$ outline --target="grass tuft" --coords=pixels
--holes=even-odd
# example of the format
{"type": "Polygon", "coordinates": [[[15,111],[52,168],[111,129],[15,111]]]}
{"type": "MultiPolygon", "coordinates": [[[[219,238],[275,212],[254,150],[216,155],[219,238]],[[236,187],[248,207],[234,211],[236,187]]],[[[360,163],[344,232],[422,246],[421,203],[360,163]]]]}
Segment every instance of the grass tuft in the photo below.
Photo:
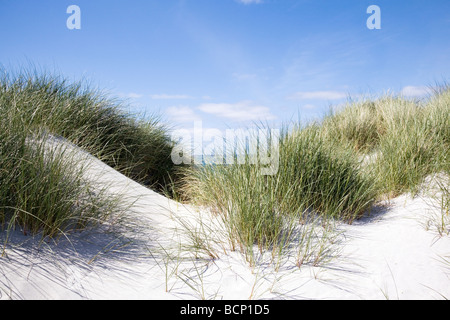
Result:
{"type": "Polygon", "coordinates": [[[108,215],[115,211],[114,206],[115,201],[102,190],[95,190],[84,178],[84,169],[77,158],[62,146],[55,149],[50,147],[50,140],[61,137],[81,148],[128,176],[161,192],[170,188],[171,176],[174,166],[170,158],[172,143],[165,127],[159,124],[159,118],[145,119],[138,119],[124,112],[124,105],[115,99],[109,98],[100,91],[80,82],[71,83],[62,77],[36,71],[25,70],[14,74],[1,69],[0,84],[0,124],[2,128],[0,135],[0,222],[9,229],[18,226],[26,233],[34,234],[42,232],[43,236],[55,237],[69,230],[76,230],[105,221],[108,215]]]}

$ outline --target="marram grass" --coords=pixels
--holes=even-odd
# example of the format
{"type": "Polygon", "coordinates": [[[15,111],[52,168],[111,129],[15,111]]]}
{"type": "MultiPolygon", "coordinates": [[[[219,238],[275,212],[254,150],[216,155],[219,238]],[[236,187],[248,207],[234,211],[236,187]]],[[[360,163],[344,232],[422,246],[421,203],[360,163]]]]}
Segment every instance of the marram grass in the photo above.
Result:
{"type": "MultiPolygon", "coordinates": [[[[206,206],[220,216],[232,248],[240,248],[252,258],[255,249],[282,252],[300,238],[303,243],[313,243],[308,237],[299,237],[298,231],[308,229],[299,227],[306,221],[320,221],[325,231],[335,221],[351,222],[367,213],[377,200],[407,192],[416,192],[427,175],[444,172],[444,176],[450,176],[449,152],[450,138],[450,88],[442,87],[433,95],[422,101],[410,100],[400,96],[387,95],[377,99],[350,103],[340,110],[329,114],[321,121],[301,127],[296,125],[283,129],[278,142],[279,161],[278,171],[272,175],[262,175],[260,166],[249,161],[233,164],[175,167],[170,156],[174,144],[166,127],[162,126],[157,118],[140,119],[123,112],[123,103],[81,83],[70,83],[61,77],[35,72],[23,72],[13,75],[3,71],[0,80],[0,126],[0,221],[4,228],[20,227],[26,233],[40,233],[54,237],[69,230],[76,230],[105,221],[115,209],[105,192],[95,192],[83,177],[83,168],[74,165],[74,160],[62,149],[57,152],[50,152],[45,141],[52,136],[61,136],[132,178],[158,191],[174,192],[182,198],[196,204],[206,206]]],[[[448,216],[448,181],[443,181],[442,190],[447,190],[442,202],[448,216]]],[[[315,256],[311,252],[303,252],[302,256],[315,256]]],[[[311,229],[307,234],[322,234],[311,229]]]]}
{"type": "Polygon", "coordinates": [[[341,110],[326,117],[322,123],[322,130],[329,140],[340,145],[348,145],[362,157],[374,156],[375,161],[371,162],[370,169],[379,189],[379,193],[391,196],[395,196],[405,192],[417,192],[425,177],[433,173],[445,172],[449,174],[450,132],[450,88],[443,86],[433,95],[421,101],[409,100],[401,96],[387,95],[372,101],[367,101],[349,104],[341,110]]]}
{"type": "Polygon", "coordinates": [[[188,198],[198,204],[208,206],[223,217],[223,221],[228,230],[229,240],[233,247],[240,248],[252,255],[253,245],[258,245],[261,249],[282,250],[296,237],[295,232],[298,228],[299,222],[309,220],[310,215],[319,215],[324,221],[328,219],[338,219],[350,222],[362,215],[374,201],[376,195],[373,182],[362,172],[358,171],[359,162],[352,151],[337,148],[324,139],[318,127],[314,125],[306,128],[295,128],[291,131],[285,130],[280,138],[279,149],[279,171],[273,175],[262,175],[259,165],[248,163],[241,164],[205,166],[187,169],[184,192],[188,198]]]}
{"type": "Polygon", "coordinates": [[[84,177],[84,168],[80,166],[76,158],[62,146],[56,150],[49,148],[48,140],[56,136],[60,136],[92,154],[128,176],[159,191],[168,189],[171,179],[170,174],[174,167],[170,157],[172,145],[166,129],[155,118],[148,120],[139,120],[123,112],[121,102],[107,97],[101,92],[81,83],[70,83],[63,78],[45,73],[23,71],[15,74],[2,70],[0,80],[0,123],[2,130],[0,134],[0,222],[4,228],[10,229],[18,227],[25,233],[35,234],[40,233],[44,236],[57,237],[71,230],[77,230],[106,221],[109,215],[121,209],[116,200],[103,190],[94,189],[84,177]]]}
{"type": "MultiPolygon", "coordinates": [[[[279,171],[273,176],[261,176],[259,166],[248,162],[241,164],[205,166],[187,168],[181,193],[192,202],[209,207],[223,218],[233,247],[240,247],[251,253],[254,245],[265,248],[289,246],[299,221],[307,220],[311,215],[319,217],[325,221],[330,219],[351,222],[367,213],[378,200],[408,192],[416,193],[428,175],[442,172],[450,177],[449,153],[450,127],[450,89],[442,86],[435,94],[421,101],[408,99],[401,96],[386,95],[377,99],[350,103],[340,110],[329,114],[321,121],[302,127],[297,126],[284,130],[279,141],[279,171]]],[[[444,211],[448,206],[447,196],[443,201],[444,211]]],[[[449,182],[445,180],[443,190],[448,190],[449,182]]]]}
{"type": "Polygon", "coordinates": [[[4,72],[0,82],[0,101],[2,108],[21,121],[25,125],[31,128],[45,129],[52,134],[59,135],[65,138],[131,178],[146,184],[159,191],[165,189],[170,182],[170,174],[174,168],[170,155],[173,145],[168,134],[168,129],[162,125],[157,117],[141,118],[124,112],[125,106],[123,102],[108,96],[104,93],[82,82],[70,83],[64,78],[43,73],[25,71],[15,75],[11,75],[4,72]]]}

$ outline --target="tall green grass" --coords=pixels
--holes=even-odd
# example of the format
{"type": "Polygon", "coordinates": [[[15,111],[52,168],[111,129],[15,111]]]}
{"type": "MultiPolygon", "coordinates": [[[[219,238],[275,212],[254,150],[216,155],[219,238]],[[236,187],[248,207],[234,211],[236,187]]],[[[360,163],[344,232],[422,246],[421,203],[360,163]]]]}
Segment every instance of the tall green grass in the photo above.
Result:
{"type": "Polygon", "coordinates": [[[70,83],[61,77],[35,71],[24,71],[13,74],[2,69],[0,80],[0,124],[2,129],[0,133],[0,222],[4,228],[20,227],[24,233],[41,234],[45,236],[56,237],[70,230],[75,230],[104,222],[109,215],[120,209],[115,200],[104,190],[94,189],[84,176],[84,169],[75,155],[67,150],[63,144],[55,148],[49,146],[49,141],[57,136],[61,136],[81,148],[87,151],[128,176],[161,191],[168,188],[172,179],[170,175],[174,167],[170,157],[172,145],[166,129],[158,123],[158,119],[139,120],[123,112],[121,103],[82,83],[70,83]]]}
{"type": "Polygon", "coordinates": [[[350,146],[363,157],[367,157],[371,155],[375,158],[371,165],[380,193],[395,196],[405,192],[416,192],[427,175],[442,171],[449,172],[450,102],[450,89],[442,86],[435,94],[422,101],[409,100],[400,96],[388,95],[372,101],[367,101],[347,105],[344,109],[326,116],[322,124],[322,129],[329,139],[335,143],[350,146]]]}
{"type": "Polygon", "coordinates": [[[375,198],[374,188],[371,180],[358,170],[359,162],[350,149],[337,148],[325,140],[318,127],[314,125],[306,128],[296,128],[292,130],[284,130],[279,140],[279,170],[273,175],[263,175],[260,166],[249,161],[251,155],[247,153],[245,157],[247,161],[241,164],[204,166],[200,168],[192,168],[188,169],[184,193],[197,204],[210,207],[222,217],[228,231],[229,240],[233,247],[240,248],[252,258],[255,244],[262,250],[282,251],[290,245],[294,238],[298,238],[299,221],[311,221],[311,215],[320,216],[325,226],[328,219],[339,219],[351,222],[358,217],[371,205],[375,198]]]}
{"type": "MultiPolygon", "coordinates": [[[[89,182],[84,179],[83,169],[72,155],[62,146],[58,148],[50,149],[47,143],[49,137],[45,134],[36,134],[35,138],[30,141],[30,137],[26,135],[26,127],[15,128],[2,126],[5,130],[0,137],[0,221],[3,227],[10,230],[19,226],[24,234],[39,234],[54,238],[73,230],[77,230],[96,225],[104,221],[113,213],[117,213],[119,207],[114,206],[116,199],[111,196],[106,196],[103,190],[91,187],[89,182]]],[[[6,124],[1,120],[2,125],[6,124]]]]}
{"type": "Polygon", "coordinates": [[[177,168],[170,159],[174,143],[170,138],[168,128],[161,125],[158,118],[144,119],[125,113],[124,104],[81,82],[72,83],[61,77],[35,71],[12,74],[3,70],[0,79],[0,124],[3,130],[0,135],[0,221],[9,226],[18,225],[25,231],[35,233],[42,231],[47,235],[54,236],[62,230],[81,228],[96,221],[105,220],[104,214],[113,210],[101,194],[94,194],[83,177],[83,169],[76,165],[64,150],[50,152],[45,139],[61,136],[92,154],[126,175],[159,191],[176,192],[193,203],[209,207],[221,217],[232,248],[241,248],[251,256],[255,247],[281,252],[299,237],[299,223],[320,220],[324,226],[335,220],[352,222],[370,209],[374,202],[386,195],[394,196],[404,192],[417,190],[427,175],[442,172],[450,176],[449,154],[450,88],[442,87],[425,101],[408,100],[400,96],[387,95],[378,99],[350,103],[340,110],[329,114],[321,121],[303,127],[296,125],[283,129],[278,141],[278,171],[272,175],[261,174],[261,166],[250,161],[252,155],[246,154],[244,163],[196,166],[177,168]]]}
{"type": "MultiPolygon", "coordinates": [[[[393,197],[405,192],[417,193],[427,175],[443,172],[449,178],[450,98],[450,88],[442,86],[432,95],[420,101],[393,95],[386,95],[377,99],[349,103],[344,107],[325,116],[322,120],[303,127],[295,126],[284,130],[279,140],[279,171],[273,176],[260,175],[262,168],[248,161],[242,164],[205,166],[188,168],[181,193],[193,202],[210,208],[223,218],[233,247],[239,247],[252,254],[253,246],[257,245],[262,249],[283,250],[288,247],[299,231],[298,221],[311,221],[310,217],[317,217],[323,221],[338,220],[352,222],[370,210],[374,203],[386,197],[393,197]]],[[[443,206],[448,208],[448,192],[443,197],[443,206]]],[[[448,190],[448,180],[443,185],[444,190],[448,190]]],[[[252,155],[246,154],[248,160],[252,155]]]]}
{"type": "Polygon", "coordinates": [[[124,102],[111,98],[101,91],[83,82],[69,82],[62,77],[36,71],[23,71],[14,75],[4,72],[0,80],[0,103],[9,110],[14,110],[23,123],[30,127],[44,128],[53,134],[62,136],[126,175],[160,191],[167,187],[170,183],[170,174],[175,170],[170,155],[173,145],[168,134],[168,128],[164,127],[156,116],[140,118],[136,115],[126,114],[124,102]]]}

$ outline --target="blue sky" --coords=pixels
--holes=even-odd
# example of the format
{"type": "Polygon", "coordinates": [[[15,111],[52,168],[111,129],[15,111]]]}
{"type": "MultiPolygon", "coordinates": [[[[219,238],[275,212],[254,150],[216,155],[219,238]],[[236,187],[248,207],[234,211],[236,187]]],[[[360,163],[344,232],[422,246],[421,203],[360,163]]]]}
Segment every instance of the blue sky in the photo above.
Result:
{"type": "Polygon", "coordinates": [[[132,111],[160,114],[172,127],[192,128],[194,121],[201,120],[204,127],[224,128],[248,125],[262,120],[275,126],[287,121],[320,117],[331,105],[338,106],[349,96],[376,95],[389,90],[420,98],[425,93],[425,87],[448,80],[450,75],[450,0],[419,1],[381,0],[247,0],[243,1],[233,0],[69,0],[0,0],[0,64],[11,69],[32,64],[76,80],[84,78],[119,97],[129,99],[132,111]],[[70,16],[66,11],[69,5],[78,5],[81,11],[81,30],[69,30],[65,23],[70,16]],[[371,4],[381,8],[381,29],[370,30],[365,23],[370,16],[366,11],[371,4]]]}

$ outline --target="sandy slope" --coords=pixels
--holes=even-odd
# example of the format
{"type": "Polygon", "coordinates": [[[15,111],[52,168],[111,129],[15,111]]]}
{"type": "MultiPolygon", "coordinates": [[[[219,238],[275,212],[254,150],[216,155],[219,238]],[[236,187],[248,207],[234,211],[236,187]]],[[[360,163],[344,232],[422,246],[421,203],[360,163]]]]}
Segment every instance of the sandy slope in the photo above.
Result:
{"type": "MultiPolygon", "coordinates": [[[[124,201],[131,205],[123,219],[124,223],[73,234],[54,243],[22,235],[19,230],[10,233],[4,256],[0,258],[0,299],[235,299],[435,299],[450,298],[450,267],[442,258],[450,259],[450,237],[438,237],[436,233],[425,228],[424,223],[435,208],[429,204],[427,198],[400,197],[391,202],[389,207],[378,209],[369,217],[350,225],[342,225],[338,227],[341,232],[338,257],[320,267],[304,265],[300,269],[286,262],[277,269],[265,262],[251,268],[239,252],[231,252],[224,247],[217,259],[195,259],[188,249],[190,238],[185,236],[185,229],[179,223],[180,216],[193,234],[201,229],[198,223],[200,218],[212,228],[202,231],[213,240],[220,235],[220,231],[209,214],[174,202],[139,185],[97,160],[84,153],[77,153],[83,163],[89,163],[88,175],[100,186],[107,185],[111,193],[127,195],[124,201]]],[[[3,231],[2,240],[7,235],[3,231]]]]}

